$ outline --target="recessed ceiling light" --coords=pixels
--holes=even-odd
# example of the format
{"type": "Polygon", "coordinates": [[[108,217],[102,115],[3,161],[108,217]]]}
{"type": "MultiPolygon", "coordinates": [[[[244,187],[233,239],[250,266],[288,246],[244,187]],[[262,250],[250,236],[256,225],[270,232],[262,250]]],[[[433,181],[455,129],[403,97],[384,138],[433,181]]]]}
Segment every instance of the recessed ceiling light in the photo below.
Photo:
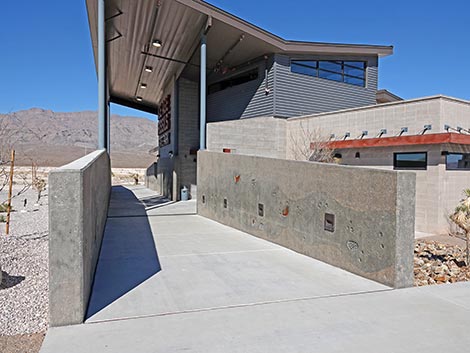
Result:
{"type": "Polygon", "coordinates": [[[142,83],[140,86],[140,88],[144,89],[147,88],[147,84],[146,83],[142,83]]]}
{"type": "Polygon", "coordinates": [[[152,45],[157,48],[163,47],[162,46],[162,42],[160,40],[156,39],[155,38],[152,42],[152,45]]]}
{"type": "Polygon", "coordinates": [[[146,66],[145,69],[145,71],[151,73],[153,70],[154,69],[150,66],[146,66]]]}
{"type": "Polygon", "coordinates": [[[144,99],[143,98],[139,96],[138,95],[135,99],[140,102],[144,99]]]}

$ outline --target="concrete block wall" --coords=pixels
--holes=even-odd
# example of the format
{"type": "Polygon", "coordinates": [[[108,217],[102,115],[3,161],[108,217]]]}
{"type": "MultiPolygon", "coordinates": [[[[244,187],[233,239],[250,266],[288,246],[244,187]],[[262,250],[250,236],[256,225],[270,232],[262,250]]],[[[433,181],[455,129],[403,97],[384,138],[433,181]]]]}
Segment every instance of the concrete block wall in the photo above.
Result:
{"type": "Polygon", "coordinates": [[[441,129],[446,124],[454,128],[458,126],[468,129],[470,128],[469,124],[470,120],[470,102],[452,98],[450,97],[443,97],[441,100],[441,129]]]}
{"type": "Polygon", "coordinates": [[[233,153],[278,158],[286,158],[286,127],[287,119],[268,117],[253,118],[231,121],[211,123],[207,125],[207,148],[211,151],[222,152],[224,148],[230,149],[233,153]]]}
{"type": "Polygon", "coordinates": [[[411,173],[278,159],[203,151],[198,153],[198,213],[204,216],[365,277],[393,287],[407,287],[413,285],[413,264],[415,201],[415,174],[411,173]],[[325,230],[325,214],[334,215],[334,231],[325,230]]]}
{"type": "MultiPolygon", "coordinates": [[[[300,117],[286,120],[266,117],[224,122],[212,123],[208,125],[208,150],[220,152],[225,148],[231,149],[233,153],[277,158],[298,159],[296,151],[304,144],[308,147],[313,137],[320,140],[328,140],[331,134],[335,134],[336,139],[342,139],[346,131],[352,135],[349,139],[358,138],[365,129],[369,133],[364,139],[376,137],[381,129],[388,129],[384,137],[396,136],[404,126],[409,129],[403,136],[420,134],[426,124],[432,125],[432,130],[426,133],[445,133],[444,125],[467,127],[470,116],[470,102],[443,96],[436,96],[418,99],[300,117]]],[[[463,189],[470,187],[468,171],[446,171],[445,166],[445,156],[440,155],[442,151],[464,151],[465,147],[430,145],[385,148],[361,149],[361,160],[354,159],[356,150],[338,150],[343,156],[342,163],[387,169],[393,169],[393,152],[404,152],[421,151],[428,152],[428,169],[424,171],[417,171],[416,230],[426,233],[446,234],[449,230],[448,215],[459,201],[463,189]]]]}
{"type": "Polygon", "coordinates": [[[336,150],[342,155],[341,164],[346,165],[379,168],[389,170],[393,170],[393,160],[394,152],[428,152],[428,166],[427,170],[413,170],[412,173],[416,173],[416,214],[415,225],[416,231],[427,233],[442,233],[441,217],[439,208],[440,192],[440,185],[439,181],[440,167],[443,158],[439,145],[425,145],[421,146],[410,146],[402,147],[398,146],[390,147],[336,150]],[[356,152],[360,152],[360,158],[356,158],[356,152]]]}
{"type": "MultiPolygon", "coordinates": [[[[386,129],[387,133],[383,137],[397,136],[403,126],[409,129],[403,136],[416,135],[422,131],[425,125],[432,125],[432,130],[426,133],[437,133],[446,132],[443,125],[459,126],[466,127],[470,118],[470,102],[444,96],[432,96],[413,100],[401,101],[384,104],[313,115],[288,119],[287,133],[289,137],[287,141],[298,138],[302,136],[302,129],[312,131],[319,130],[325,137],[335,133],[335,138],[341,140],[347,131],[351,134],[350,139],[357,139],[365,130],[369,132],[365,139],[377,137],[381,129],[386,129]]],[[[294,157],[288,148],[288,158],[294,157]]]]}
{"type": "Polygon", "coordinates": [[[199,83],[180,78],[178,81],[178,124],[178,154],[175,162],[176,174],[176,178],[177,199],[179,199],[181,187],[186,186],[189,190],[194,189],[196,184],[197,158],[196,152],[199,148],[200,139],[199,120],[199,83]]]}
{"type": "Polygon", "coordinates": [[[172,110],[171,133],[171,144],[160,149],[160,157],[154,167],[151,166],[147,171],[147,183],[148,187],[173,200],[178,200],[180,196],[180,191],[183,185],[187,186],[189,190],[193,190],[193,196],[196,196],[196,186],[197,156],[195,153],[199,148],[199,83],[180,78],[167,90],[172,92],[172,110]]]}
{"type": "Polygon", "coordinates": [[[448,234],[453,224],[449,220],[449,216],[463,195],[463,190],[470,187],[470,172],[461,170],[461,171],[446,170],[446,158],[441,151],[460,153],[470,153],[470,146],[449,144],[438,145],[399,146],[389,147],[336,150],[342,155],[341,163],[346,165],[363,166],[393,170],[393,153],[398,152],[428,152],[428,163],[427,170],[412,170],[416,175],[416,231],[425,233],[440,234],[448,234]],[[360,158],[356,158],[356,152],[360,152],[360,158]]]}
{"type": "MultiPolygon", "coordinates": [[[[452,223],[450,222],[448,217],[455,209],[458,203],[463,197],[463,189],[470,189],[470,171],[466,170],[446,170],[445,161],[445,156],[442,156],[442,162],[439,166],[439,213],[440,225],[445,234],[447,234],[448,230],[454,227],[452,223]]],[[[466,145],[456,145],[444,144],[441,148],[442,151],[446,151],[458,153],[470,153],[470,146],[466,145]]]]}
{"type": "Polygon", "coordinates": [[[49,177],[49,316],[50,326],[60,326],[83,323],[85,317],[106,221],[111,187],[111,176],[109,156],[105,150],[98,150],[71,163],[50,172],[49,177]]]}

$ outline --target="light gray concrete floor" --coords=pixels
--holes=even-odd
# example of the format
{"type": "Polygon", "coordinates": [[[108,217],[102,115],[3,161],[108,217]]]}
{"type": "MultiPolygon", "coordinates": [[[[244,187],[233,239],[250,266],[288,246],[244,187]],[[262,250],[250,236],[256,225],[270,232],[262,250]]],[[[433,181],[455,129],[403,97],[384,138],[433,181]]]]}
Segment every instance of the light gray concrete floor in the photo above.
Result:
{"type": "Polygon", "coordinates": [[[120,187],[113,189],[111,205],[86,324],[49,329],[41,353],[62,352],[254,352],[436,352],[446,349],[463,349],[470,345],[467,328],[470,323],[470,286],[466,284],[395,290],[389,288],[196,215],[194,201],[171,203],[140,187],[130,190],[120,187]]]}

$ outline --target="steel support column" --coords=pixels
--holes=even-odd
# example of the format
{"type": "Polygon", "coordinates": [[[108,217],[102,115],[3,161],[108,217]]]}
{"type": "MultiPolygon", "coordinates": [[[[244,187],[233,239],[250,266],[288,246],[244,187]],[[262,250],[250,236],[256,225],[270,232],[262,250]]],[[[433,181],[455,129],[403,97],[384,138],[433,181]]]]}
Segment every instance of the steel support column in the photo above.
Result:
{"type": "Polygon", "coordinates": [[[206,150],[206,94],[207,89],[206,84],[206,69],[207,65],[206,63],[207,59],[206,44],[206,34],[202,34],[201,39],[201,46],[200,51],[201,55],[200,60],[200,150],[206,150]]]}
{"type": "Polygon", "coordinates": [[[105,33],[105,0],[98,0],[98,149],[107,149],[108,145],[107,140],[107,113],[106,70],[106,42],[105,33]]]}

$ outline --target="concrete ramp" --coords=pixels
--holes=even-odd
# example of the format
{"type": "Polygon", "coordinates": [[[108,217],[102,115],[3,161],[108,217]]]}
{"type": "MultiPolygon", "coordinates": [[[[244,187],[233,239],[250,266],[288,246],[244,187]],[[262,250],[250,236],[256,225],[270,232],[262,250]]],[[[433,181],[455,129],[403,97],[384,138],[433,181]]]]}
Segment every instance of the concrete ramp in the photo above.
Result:
{"type": "Polygon", "coordinates": [[[387,287],[344,271],[226,226],[196,215],[194,201],[171,203],[154,195],[146,189],[137,188],[132,191],[116,186],[112,194],[112,200],[87,318],[87,323],[235,307],[239,307],[312,298],[333,296],[389,289],[387,287]]]}
{"type": "Polygon", "coordinates": [[[145,353],[194,352],[215,353],[280,352],[371,352],[419,352],[464,351],[469,345],[470,306],[466,299],[470,294],[470,283],[395,290],[323,263],[194,214],[194,202],[172,204],[142,188],[113,188],[111,208],[98,266],[86,324],[49,329],[41,353],[94,353],[111,352],[116,353],[139,352],[145,353]]]}

